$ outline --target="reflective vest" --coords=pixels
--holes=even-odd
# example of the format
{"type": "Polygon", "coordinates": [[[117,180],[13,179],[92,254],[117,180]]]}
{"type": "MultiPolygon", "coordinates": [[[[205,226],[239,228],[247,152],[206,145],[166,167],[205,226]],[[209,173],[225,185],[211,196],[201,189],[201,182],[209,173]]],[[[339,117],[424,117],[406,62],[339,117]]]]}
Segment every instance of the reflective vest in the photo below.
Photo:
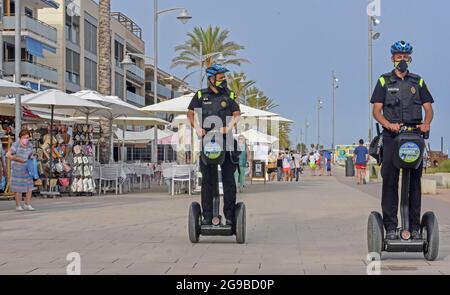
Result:
{"type": "MultiPolygon", "coordinates": [[[[211,116],[215,116],[219,117],[222,121],[222,126],[219,127],[225,127],[227,123],[227,117],[232,117],[232,111],[230,106],[232,101],[236,100],[236,94],[232,91],[219,95],[215,95],[212,97],[209,96],[210,92],[207,88],[206,90],[199,90],[197,93],[198,98],[201,102],[203,127],[207,132],[213,128],[207,128],[210,126],[205,126],[205,120],[211,116]]],[[[206,124],[207,125],[211,124],[206,124]]]]}
{"type": "Polygon", "coordinates": [[[379,79],[381,85],[386,91],[386,97],[383,106],[383,115],[389,122],[394,123],[413,124],[422,122],[422,102],[420,96],[420,90],[423,86],[424,81],[420,76],[410,73],[402,80],[396,76],[391,72],[381,76],[379,79]]]}

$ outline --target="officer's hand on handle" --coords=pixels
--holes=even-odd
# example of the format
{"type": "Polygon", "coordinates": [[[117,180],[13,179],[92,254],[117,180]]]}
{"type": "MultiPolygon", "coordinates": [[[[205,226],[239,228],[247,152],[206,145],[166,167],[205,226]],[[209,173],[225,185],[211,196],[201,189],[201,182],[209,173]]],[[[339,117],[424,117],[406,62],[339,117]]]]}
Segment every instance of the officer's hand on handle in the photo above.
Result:
{"type": "Polygon", "coordinates": [[[389,123],[389,125],[387,125],[387,129],[392,132],[399,133],[401,128],[401,124],[395,123],[389,123]]]}
{"type": "Polygon", "coordinates": [[[417,125],[416,127],[420,129],[421,132],[426,133],[430,131],[430,124],[425,123],[423,124],[417,125]]]}
{"type": "Polygon", "coordinates": [[[201,137],[205,136],[206,132],[205,129],[199,128],[196,129],[197,136],[201,137]]]}

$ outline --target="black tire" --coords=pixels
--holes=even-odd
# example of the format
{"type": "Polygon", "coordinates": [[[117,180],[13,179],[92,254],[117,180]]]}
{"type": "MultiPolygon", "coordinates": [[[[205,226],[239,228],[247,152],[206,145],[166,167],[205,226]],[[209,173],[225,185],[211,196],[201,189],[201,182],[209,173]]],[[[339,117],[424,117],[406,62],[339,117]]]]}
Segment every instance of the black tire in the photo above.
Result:
{"type": "Polygon", "coordinates": [[[426,244],[424,248],[424,257],[429,261],[433,261],[437,259],[439,251],[439,228],[437,219],[433,212],[426,212],[422,218],[421,224],[422,236],[425,241],[426,239],[426,244]]]}
{"type": "Polygon", "coordinates": [[[382,218],[381,214],[377,212],[371,212],[368,219],[367,232],[368,253],[377,253],[381,256],[383,250],[384,238],[384,230],[382,218]]]}
{"type": "Polygon", "coordinates": [[[189,210],[188,223],[188,228],[189,240],[193,243],[198,243],[199,241],[201,222],[201,209],[200,205],[196,202],[193,202],[190,206],[189,210]]]}
{"type": "Polygon", "coordinates": [[[235,226],[236,242],[240,244],[244,244],[246,239],[246,208],[244,203],[239,203],[236,205],[235,214],[236,219],[235,226]]]}

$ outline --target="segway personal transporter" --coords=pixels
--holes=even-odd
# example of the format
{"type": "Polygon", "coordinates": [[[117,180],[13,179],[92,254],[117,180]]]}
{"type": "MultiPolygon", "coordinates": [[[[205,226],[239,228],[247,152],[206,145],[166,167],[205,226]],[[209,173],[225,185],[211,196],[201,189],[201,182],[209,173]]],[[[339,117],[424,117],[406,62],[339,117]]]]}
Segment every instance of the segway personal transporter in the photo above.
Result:
{"type": "Polygon", "coordinates": [[[382,251],[391,252],[423,252],[425,259],[429,261],[433,261],[437,258],[439,249],[439,229],[437,220],[433,212],[427,212],[422,216],[421,223],[421,240],[412,240],[411,237],[409,215],[409,197],[410,179],[411,171],[418,168],[421,163],[425,145],[424,139],[428,139],[429,134],[424,134],[416,128],[403,126],[399,134],[396,138],[395,146],[397,151],[394,155],[394,165],[398,168],[402,170],[402,181],[400,206],[401,218],[401,226],[397,231],[398,238],[394,240],[385,239],[383,222],[381,214],[377,212],[373,212],[369,215],[367,232],[368,246],[369,253],[378,253],[381,258],[382,251]]]}
{"type": "Polygon", "coordinates": [[[232,226],[223,224],[222,217],[219,213],[220,203],[218,166],[222,164],[225,161],[226,153],[230,151],[224,151],[221,144],[215,141],[215,136],[223,136],[222,134],[216,133],[212,139],[205,144],[204,141],[201,156],[201,160],[205,164],[214,167],[209,171],[213,172],[211,176],[214,181],[213,190],[210,192],[213,197],[213,217],[211,225],[202,225],[202,210],[200,204],[196,202],[192,203],[189,209],[188,226],[189,238],[192,243],[198,243],[199,241],[200,235],[207,236],[236,236],[236,242],[241,244],[245,243],[246,233],[246,211],[245,204],[241,202],[236,204],[235,213],[235,219],[232,226]]]}

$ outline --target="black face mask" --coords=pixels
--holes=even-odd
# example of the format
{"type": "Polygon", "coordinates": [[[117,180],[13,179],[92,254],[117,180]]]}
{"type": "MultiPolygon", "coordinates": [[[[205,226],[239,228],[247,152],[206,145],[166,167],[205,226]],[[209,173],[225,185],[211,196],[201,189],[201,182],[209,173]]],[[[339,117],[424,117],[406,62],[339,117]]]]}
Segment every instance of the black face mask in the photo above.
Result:
{"type": "Polygon", "coordinates": [[[398,70],[402,73],[404,73],[408,70],[409,64],[404,60],[402,60],[397,64],[396,69],[398,70]]]}

